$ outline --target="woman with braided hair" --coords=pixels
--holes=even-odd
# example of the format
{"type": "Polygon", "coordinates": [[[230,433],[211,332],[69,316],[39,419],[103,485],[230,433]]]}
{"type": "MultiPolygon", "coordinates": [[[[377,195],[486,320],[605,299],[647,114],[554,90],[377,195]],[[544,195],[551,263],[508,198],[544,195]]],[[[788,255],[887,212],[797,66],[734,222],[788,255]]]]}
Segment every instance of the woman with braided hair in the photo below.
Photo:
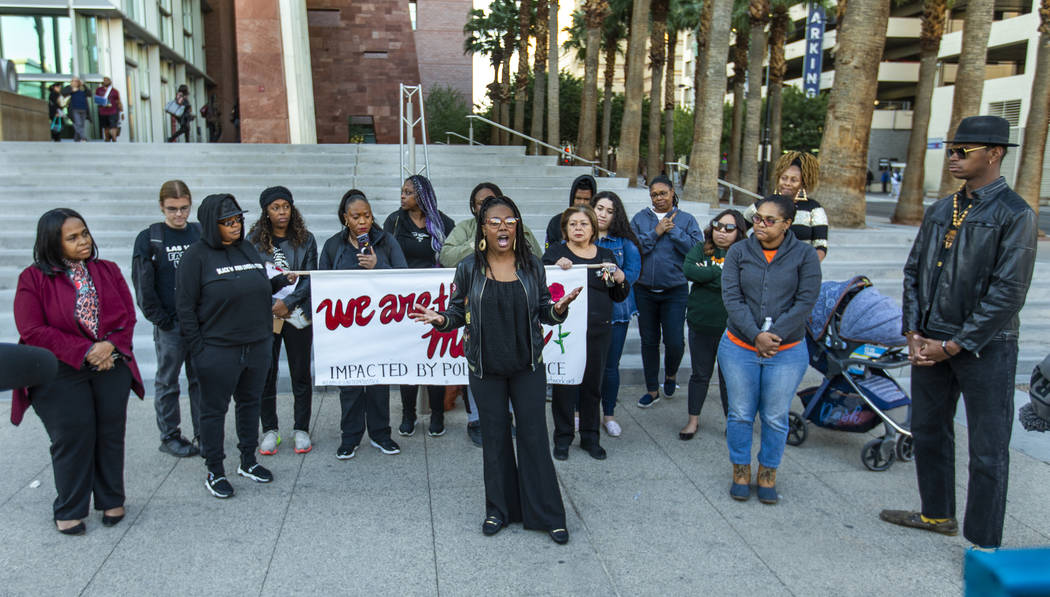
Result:
{"type": "MultiPolygon", "coordinates": [[[[454,221],[438,209],[436,196],[430,181],[422,175],[412,175],[405,180],[401,189],[401,208],[387,216],[382,229],[393,237],[401,247],[409,268],[422,268],[441,267],[438,256],[447,237],[455,226],[454,221]]],[[[402,421],[397,432],[403,436],[412,436],[415,430],[417,396],[419,387],[414,385],[400,385],[400,392],[403,406],[402,421]]],[[[444,402],[445,388],[441,386],[426,386],[432,416],[427,430],[432,438],[445,434],[444,419],[444,402]]]]}
{"type": "MultiPolygon", "coordinates": [[[[779,158],[774,166],[775,194],[783,195],[794,199],[796,215],[790,229],[796,238],[814,247],[821,262],[826,257],[828,249],[828,220],[825,211],[819,202],[809,197],[808,193],[814,192],[819,183],[819,160],[810,153],[795,151],[788,151],[779,158]]],[[[744,220],[749,223],[756,212],[754,204],[744,212],[744,220]]]]}

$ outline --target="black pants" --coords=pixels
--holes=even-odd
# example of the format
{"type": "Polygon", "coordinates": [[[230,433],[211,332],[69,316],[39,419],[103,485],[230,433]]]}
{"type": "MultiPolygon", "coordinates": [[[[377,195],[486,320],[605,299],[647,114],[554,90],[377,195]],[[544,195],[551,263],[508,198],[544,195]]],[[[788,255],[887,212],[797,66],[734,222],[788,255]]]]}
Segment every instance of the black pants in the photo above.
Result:
{"type": "Polygon", "coordinates": [[[1009,468],[1009,444],[1012,430],[1014,385],[1018,348],[1016,340],[993,340],[977,356],[965,350],[952,358],[931,367],[912,367],[912,425],[916,468],[923,515],[932,518],[948,518],[956,516],[955,482],[954,418],[958,399],[961,392],[966,412],[969,443],[969,479],[963,533],[967,540],[981,547],[999,547],[1005,514],[1009,468]]]}
{"type": "MultiPolygon", "coordinates": [[[[691,364],[691,373],[688,385],[688,415],[699,416],[706,398],[711,378],[716,362],[717,350],[722,334],[712,335],[695,331],[691,327],[688,332],[688,336],[691,364]]],[[[723,413],[728,420],[728,401],[725,383],[720,367],[718,373],[719,389],[723,413]]]]}
{"type": "Polygon", "coordinates": [[[565,511],[547,439],[545,407],[545,370],[540,366],[534,371],[528,369],[509,376],[486,375],[483,379],[470,373],[469,383],[477,404],[481,423],[486,504],[486,516],[495,516],[508,523],[521,521],[527,529],[551,530],[565,527],[565,511]],[[517,429],[517,463],[511,436],[511,423],[508,401],[513,405],[517,429]]]}
{"type": "MultiPolygon", "coordinates": [[[[426,388],[432,420],[443,422],[444,418],[444,404],[445,386],[439,386],[429,385],[424,387],[426,388]]],[[[418,392],[420,386],[408,385],[400,385],[399,388],[403,410],[403,417],[415,421],[416,417],[417,398],[418,392]]]]}
{"type": "Polygon", "coordinates": [[[370,439],[378,443],[391,438],[389,407],[389,385],[372,385],[370,386],[340,386],[341,419],[340,424],[342,446],[349,447],[359,445],[367,428],[370,439]]]}
{"type": "Polygon", "coordinates": [[[553,439],[554,445],[566,447],[572,443],[574,436],[574,412],[578,402],[580,445],[585,448],[599,443],[601,390],[611,333],[611,325],[588,326],[585,369],[582,383],[578,385],[552,385],[552,394],[551,407],[554,426],[553,439]]]}
{"type": "Polygon", "coordinates": [[[277,430],[279,426],[276,409],[277,381],[279,370],[279,358],[282,339],[285,346],[294,400],[294,430],[309,431],[309,425],[312,412],[312,379],[310,370],[312,341],[312,325],[300,330],[285,322],[280,334],[274,334],[273,338],[272,361],[262,395],[260,410],[260,416],[263,431],[277,430]]]}
{"type": "Polygon", "coordinates": [[[31,391],[31,405],[42,421],[51,441],[50,449],[57,495],[53,508],[56,521],[87,518],[92,494],[96,511],[124,506],[124,458],[127,403],[132,380],[130,369],[122,361],[108,371],[77,370],[59,361],[57,376],[47,384],[38,386],[31,391]]]}
{"type": "Polygon", "coordinates": [[[205,345],[204,349],[193,357],[201,388],[200,447],[209,471],[217,475],[224,474],[224,426],[231,395],[235,403],[236,430],[238,438],[238,447],[243,465],[254,464],[256,460],[254,452],[258,444],[260,399],[271,359],[272,338],[250,344],[238,346],[223,346],[205,345]]]}

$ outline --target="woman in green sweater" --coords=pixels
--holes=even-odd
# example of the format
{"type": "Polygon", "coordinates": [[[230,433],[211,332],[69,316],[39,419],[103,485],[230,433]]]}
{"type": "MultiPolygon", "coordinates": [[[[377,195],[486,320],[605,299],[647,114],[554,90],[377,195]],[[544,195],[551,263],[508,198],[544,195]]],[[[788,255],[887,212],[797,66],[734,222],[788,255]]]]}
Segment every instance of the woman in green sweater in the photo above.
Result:
{"type": "MultiPolygon", "coordinates": [[[[700,412],[705,400],[716,359],[717,347],[726,327],[727,314],[722,300],[721,287],[722,264],[729,247],[734,243],[745,239],[745,223],[742,213],[733,209],[727,209],[720,213],[704,231],[704,241],[694,246],[688,253],[683,264],[683,273],[692,284],[687,304],[688,338],[692,372],[688,383],[688,422],[678,435],[681,440],[691,440],[698,430],[700,412]]],[[[719,370],[719,387],[723,414],[727,416],[728,404],[724,380],[719,370]]]]}

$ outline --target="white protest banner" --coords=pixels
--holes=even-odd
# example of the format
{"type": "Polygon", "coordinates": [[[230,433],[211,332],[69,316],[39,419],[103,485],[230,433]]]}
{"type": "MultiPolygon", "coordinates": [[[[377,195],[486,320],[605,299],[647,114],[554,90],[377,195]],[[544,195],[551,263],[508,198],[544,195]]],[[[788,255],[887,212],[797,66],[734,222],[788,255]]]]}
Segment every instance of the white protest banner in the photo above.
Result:
{"type": "MultiPolygon", "coordinates": [[[[378,270],[312,271],[311,275],[315,376],[315,386],[346,386],[384,384],[427,385],[466,385],[468,370],[463,351],[463,328],[440,334],[431,326],[416,322],[408,317],[414,303],[420,303],[438,311],[446,309],[450,299],[454,269],[396,269],[378,270]]],[[[589,271],[581,266],[566,270],[548,266],[546,274],[553,301],[580,285],[584,289],[571,306],[567,320],[560,325],[544,326],[544,359],[549,384],[581,384],[586,359],[587,313],[586,277],[589,271]]]]}

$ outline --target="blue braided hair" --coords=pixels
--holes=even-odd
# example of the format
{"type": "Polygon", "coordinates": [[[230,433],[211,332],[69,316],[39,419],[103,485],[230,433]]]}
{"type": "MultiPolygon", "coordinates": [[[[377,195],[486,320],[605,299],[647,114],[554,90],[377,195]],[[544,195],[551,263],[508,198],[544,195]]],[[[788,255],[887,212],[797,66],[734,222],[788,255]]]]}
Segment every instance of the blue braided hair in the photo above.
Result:
{"type": "Polygon", "coordinates": [[[445,234],[443,221],[437,207],[437,199],[431,183],[427,178],[421,175],[412,175],[407,180],[412,182],[416,195],[417,204],[425,216],[425,227],[431,237],[431,246],[435,254],[435,260],[445,241],[445,234]]]}

